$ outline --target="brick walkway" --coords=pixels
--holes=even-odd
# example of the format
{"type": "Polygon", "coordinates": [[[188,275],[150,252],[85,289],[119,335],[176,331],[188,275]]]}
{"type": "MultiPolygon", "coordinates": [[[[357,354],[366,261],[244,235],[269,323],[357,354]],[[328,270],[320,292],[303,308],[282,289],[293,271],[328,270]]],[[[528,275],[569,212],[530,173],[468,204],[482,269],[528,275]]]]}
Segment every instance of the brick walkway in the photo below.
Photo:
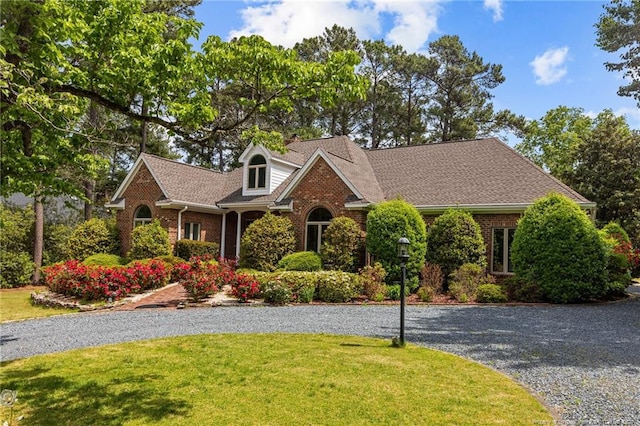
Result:
{"type": "Polygon", "coordinates": [[[172,284],[149,295],[134,302],[117,307],[115,310],[131,310],[148,307],[151,308],[170,308],[175,309],[179,304],[183,304],[188,300],[188,296],[182,285],[176,284],[172,284]]]}
{"type": "MultiPolygon", "coordinates": [[[[172,284],[149,295],[136,300],[114,308],[114,310],[123,311],[128,311],[136,309],[154,308],[159,309],[175,309],[185,307],[189,300],[188,294],[181,284],[172,284]]],[[[216,294],[206,303],[212,305],[225,305],[230,304],[235,305],[238,303],[237,299],[229,294],[231,289],[227,286],[223,291],[216,294]]]]}

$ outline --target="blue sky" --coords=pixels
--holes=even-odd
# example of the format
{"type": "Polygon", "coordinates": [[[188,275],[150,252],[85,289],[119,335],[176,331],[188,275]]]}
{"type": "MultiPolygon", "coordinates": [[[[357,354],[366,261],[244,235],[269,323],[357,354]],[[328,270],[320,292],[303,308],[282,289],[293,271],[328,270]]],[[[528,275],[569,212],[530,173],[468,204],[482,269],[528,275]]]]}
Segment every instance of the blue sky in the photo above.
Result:
{"type": "Polygon", "coordinates": [[[318,35],[334,24],[354,28],[360,39],[383,39],[390,44],[401,44],[408,52],[425,51],[428,43],[444,35],[458,35],[467,49],[478,53],[486,62],[502,65],[506,81],[492,92],[496,109],[507,109],[531,119],[538,119],[548,111],[561,105],[582,108],[592,116],[608,108],[620,115],[625,115],[632,128],[640,128],[640,110],[633,99],[620,97],[615,93],[622,82],[621,74],[606,71],[603,62],[617,59],[617,55],[608,54],[595,46],[595,24],[602,13],[604,1],[519,1],[489,0],[461,1],[357,0],[276,0],[224,1],[204,0],[195,10],[197,20],[204,23],[199,42],[204,41],[208,35],[217,35],[226,40],[239,35],[260,34],[272,43],[289,47],[304,38],[318,35]]]}

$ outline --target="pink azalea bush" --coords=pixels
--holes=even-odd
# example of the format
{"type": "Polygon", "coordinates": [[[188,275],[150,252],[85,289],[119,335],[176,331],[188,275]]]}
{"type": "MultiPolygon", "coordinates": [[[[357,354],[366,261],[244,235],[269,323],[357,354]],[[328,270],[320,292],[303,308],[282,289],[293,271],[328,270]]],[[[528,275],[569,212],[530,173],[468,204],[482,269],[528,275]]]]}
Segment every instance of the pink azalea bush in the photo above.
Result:
{"type": "Polygon", "coordinates": [[[242,303],[247,302],[251,298],[255,298],[260,292],[260,285],[254,277],[248,275],[242,274],[237,274],[236,278],[232,284],[232,294],[238,298],[242,303]]]}
{"type": "Polygon", "coordinates": [[[42,269],[45,276],[45,285],[53,292],[90,301],[103,300],[109,298],[118,299],[126,296],[161,287],[167,284],[170,276],[170,270],[162,261],[152,260],[146,263],[137,262],[132,265],[111,267],[85,265],[75,259],[66,262],[53,265],[42,269]]]}

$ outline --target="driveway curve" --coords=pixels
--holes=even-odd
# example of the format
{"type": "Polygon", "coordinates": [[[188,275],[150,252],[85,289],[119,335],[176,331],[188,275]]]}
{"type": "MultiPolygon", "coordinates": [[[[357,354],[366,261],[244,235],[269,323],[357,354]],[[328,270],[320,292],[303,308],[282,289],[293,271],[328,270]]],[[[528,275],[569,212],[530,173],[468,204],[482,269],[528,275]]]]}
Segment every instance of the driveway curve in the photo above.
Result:
{"type": "MultiPolygon", "coordinates": [[[[609,304],[555,306],[409,306],[406,311],[406,341],[452,353],[478,362],[505,373],[537,394],[555,413],[561,424],[576,425],[614,424],[637,425],[640,420],[640,297],[609,304]]],[[[324,333],[389,338],[399,333],[399,306],[359,306],[311,305],[283,307],[226,307],[173,310],[142,310],[68,315],[1,324],[0,359],[4,361],[92,346],[172,336],[207,333],[262,333],[267,332],[324,333]]]]}

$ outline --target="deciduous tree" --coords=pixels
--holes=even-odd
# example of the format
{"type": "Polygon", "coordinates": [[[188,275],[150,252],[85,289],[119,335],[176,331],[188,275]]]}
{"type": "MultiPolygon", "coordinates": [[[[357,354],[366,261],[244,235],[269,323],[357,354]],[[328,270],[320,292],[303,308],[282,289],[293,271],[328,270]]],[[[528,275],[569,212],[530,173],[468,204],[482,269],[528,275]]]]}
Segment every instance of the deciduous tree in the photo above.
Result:
{"type": "Polygon", "coordinates": [[[618,91],[619,96],[633,97],[640,107],[640,62],[640,0],[612,0],[610,4],[604,6],[605,12],[596,24],[596,45],[607,52],[613,53],[620,52],[620,62],[604,62],[608,71],[624,72],[626,84],[621,86],[618,91]]]}

